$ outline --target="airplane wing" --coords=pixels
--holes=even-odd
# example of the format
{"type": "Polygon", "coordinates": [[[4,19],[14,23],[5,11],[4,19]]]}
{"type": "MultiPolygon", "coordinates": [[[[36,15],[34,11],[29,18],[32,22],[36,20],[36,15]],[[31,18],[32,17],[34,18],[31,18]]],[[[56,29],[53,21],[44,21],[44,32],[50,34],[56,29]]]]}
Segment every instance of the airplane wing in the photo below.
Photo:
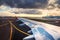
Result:
{"type": "Polygon", "coordinates": [[[24,40],[60,40],[60,27],[49,24],[41,22],[39,22],[27,19],[23,18],[18,18],[18,20],[20,20],[29,27],[31,28],[30,32],[34,33],[33,34],[28,36],[23,39],[24,40]]]}

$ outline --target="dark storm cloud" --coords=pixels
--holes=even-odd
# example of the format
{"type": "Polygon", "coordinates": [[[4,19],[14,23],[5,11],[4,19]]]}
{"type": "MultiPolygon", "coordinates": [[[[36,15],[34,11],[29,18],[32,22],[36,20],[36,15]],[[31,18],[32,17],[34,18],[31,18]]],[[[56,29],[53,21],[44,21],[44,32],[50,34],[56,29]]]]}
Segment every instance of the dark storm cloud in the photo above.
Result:
{"type": "Polygon", "coordinates": [[[37,8],[35,7],[40,8],[45,8],[47,6],[48,2],[48,0],[0,0],[0,5],[5,4],[12,7],[17,7],[21,8],[19,7],[24,8],[37,8]]]}
{"type": "Polygon", "coordinates": [[[56,3],[58,8],[60,8],[60,0],[57,0],[56,3]]]}
{"type": "Polygon", "coordinates": [[[60,5],[60,0],[57,0],[56,3],[60,5]]]}

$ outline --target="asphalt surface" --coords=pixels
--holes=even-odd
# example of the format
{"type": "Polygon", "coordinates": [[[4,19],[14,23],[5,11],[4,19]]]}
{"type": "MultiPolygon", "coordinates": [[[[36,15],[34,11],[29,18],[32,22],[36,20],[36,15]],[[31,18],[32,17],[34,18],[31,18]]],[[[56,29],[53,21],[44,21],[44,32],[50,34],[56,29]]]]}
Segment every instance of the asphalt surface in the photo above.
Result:
{"type": "MultiPolygon", "coordinates": [[[[30,30],[30,28],[26,25],[24,25],[24,27],[17,25],[20,23],[16,23],[16,18],[0,18],[0,25],[2,25],[8,23],[8,25],[2,26],[0,26],[0,40],[11,40],[9,39],[10,37],[10,25],[8,21],[8,20],[13,21],[12,23],[18,28],[25,32],[28,32],[26,31],[30,30]],[[27,26],[27,27],[26,27],[26,26],[27,26]],[[28,29],[27,28],[28,27],[28,29]]],[[[26,35],[20,32],[13,28],[12,40],[24,40],[22,39],[28,35],[26,35]]]]}

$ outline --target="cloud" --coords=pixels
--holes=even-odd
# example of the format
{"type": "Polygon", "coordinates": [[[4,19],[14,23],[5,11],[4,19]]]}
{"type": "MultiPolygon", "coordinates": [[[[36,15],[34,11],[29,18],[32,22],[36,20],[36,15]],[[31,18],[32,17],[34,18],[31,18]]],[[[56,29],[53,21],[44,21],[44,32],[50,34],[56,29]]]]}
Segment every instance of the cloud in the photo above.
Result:
{"type": "Polygon", "coordinates": [[[57,0],[56,3],[60,5],[60,0],[57,0]]]}
{"type": "Polygon", "coordinates": [[[45,8],[47,6],[48,2],[48,0],[0,0],[0,5],[4,4],[12,7],[17,7],[22,8],[20,7],[25,8],[37,8],[35,7],[40,8],[45,8]]]}
{"type": "Polygon", "coordinates": [[[48,7],[46,8],[51,9],[60,8],[60,0],[49,0],[48,3],[48,7]]]}
{"type": "Polygon", "coordinates": [[[60,0],[57,0],[56,3],[58,8],[60,8],[60,0]]]}

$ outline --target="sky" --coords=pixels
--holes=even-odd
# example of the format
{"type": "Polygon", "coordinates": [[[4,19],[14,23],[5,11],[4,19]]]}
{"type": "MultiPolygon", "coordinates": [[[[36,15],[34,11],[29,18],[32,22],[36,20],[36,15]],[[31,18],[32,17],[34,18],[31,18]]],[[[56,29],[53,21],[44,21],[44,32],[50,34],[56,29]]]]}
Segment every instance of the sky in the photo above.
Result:
{"type": "MultiPolygon", "coordinates": [[[[59,15],[60,16],[59,12],[60,13],[60,0],[0,0],[0,4],[1,6],[0,6],[0,12],[4,12],[3,14],[0,13],[0,15],[6,16],[4,15],[3,14],[5,14],[6,11],[7,11],[7,13],[9,12],[12,6],[12,8],[15,8],[14,10],[16,9],[16,10],[20,8],[39,8],[38,10],[41,11],[43,14],[48,14],[49,13],[49,16],[50,14],[52,15],[53,14],[53,15],[59,15]],[[17,8],[17,9],[16,8],[17,8]],[[2,10],[2,11],[1,11],[2,10]],[[8,10],[8,11],[7,10],[8,10]]],[[[10,13],[8,15],[12,15],[10,13]]],[[[18,16],[21,16],[18,14],[18,16]]],[[[12,13],[13,15],[15,15],[12,13]]],[[[24,9],[23,9],[24,10],[24,9]]],[[[6,15],[7,15],[7,14],[6,15]]],[[[40,15],[39,16],[40,16],[40,15]]]]}
{"type": "Polygon", "coordinates": [[[56,7],[60,8],[60,0],[0,0],[0,5],[7,5],[12,7],[23,8],[46,8],[50,6],[55,7],[56,7]]]}

